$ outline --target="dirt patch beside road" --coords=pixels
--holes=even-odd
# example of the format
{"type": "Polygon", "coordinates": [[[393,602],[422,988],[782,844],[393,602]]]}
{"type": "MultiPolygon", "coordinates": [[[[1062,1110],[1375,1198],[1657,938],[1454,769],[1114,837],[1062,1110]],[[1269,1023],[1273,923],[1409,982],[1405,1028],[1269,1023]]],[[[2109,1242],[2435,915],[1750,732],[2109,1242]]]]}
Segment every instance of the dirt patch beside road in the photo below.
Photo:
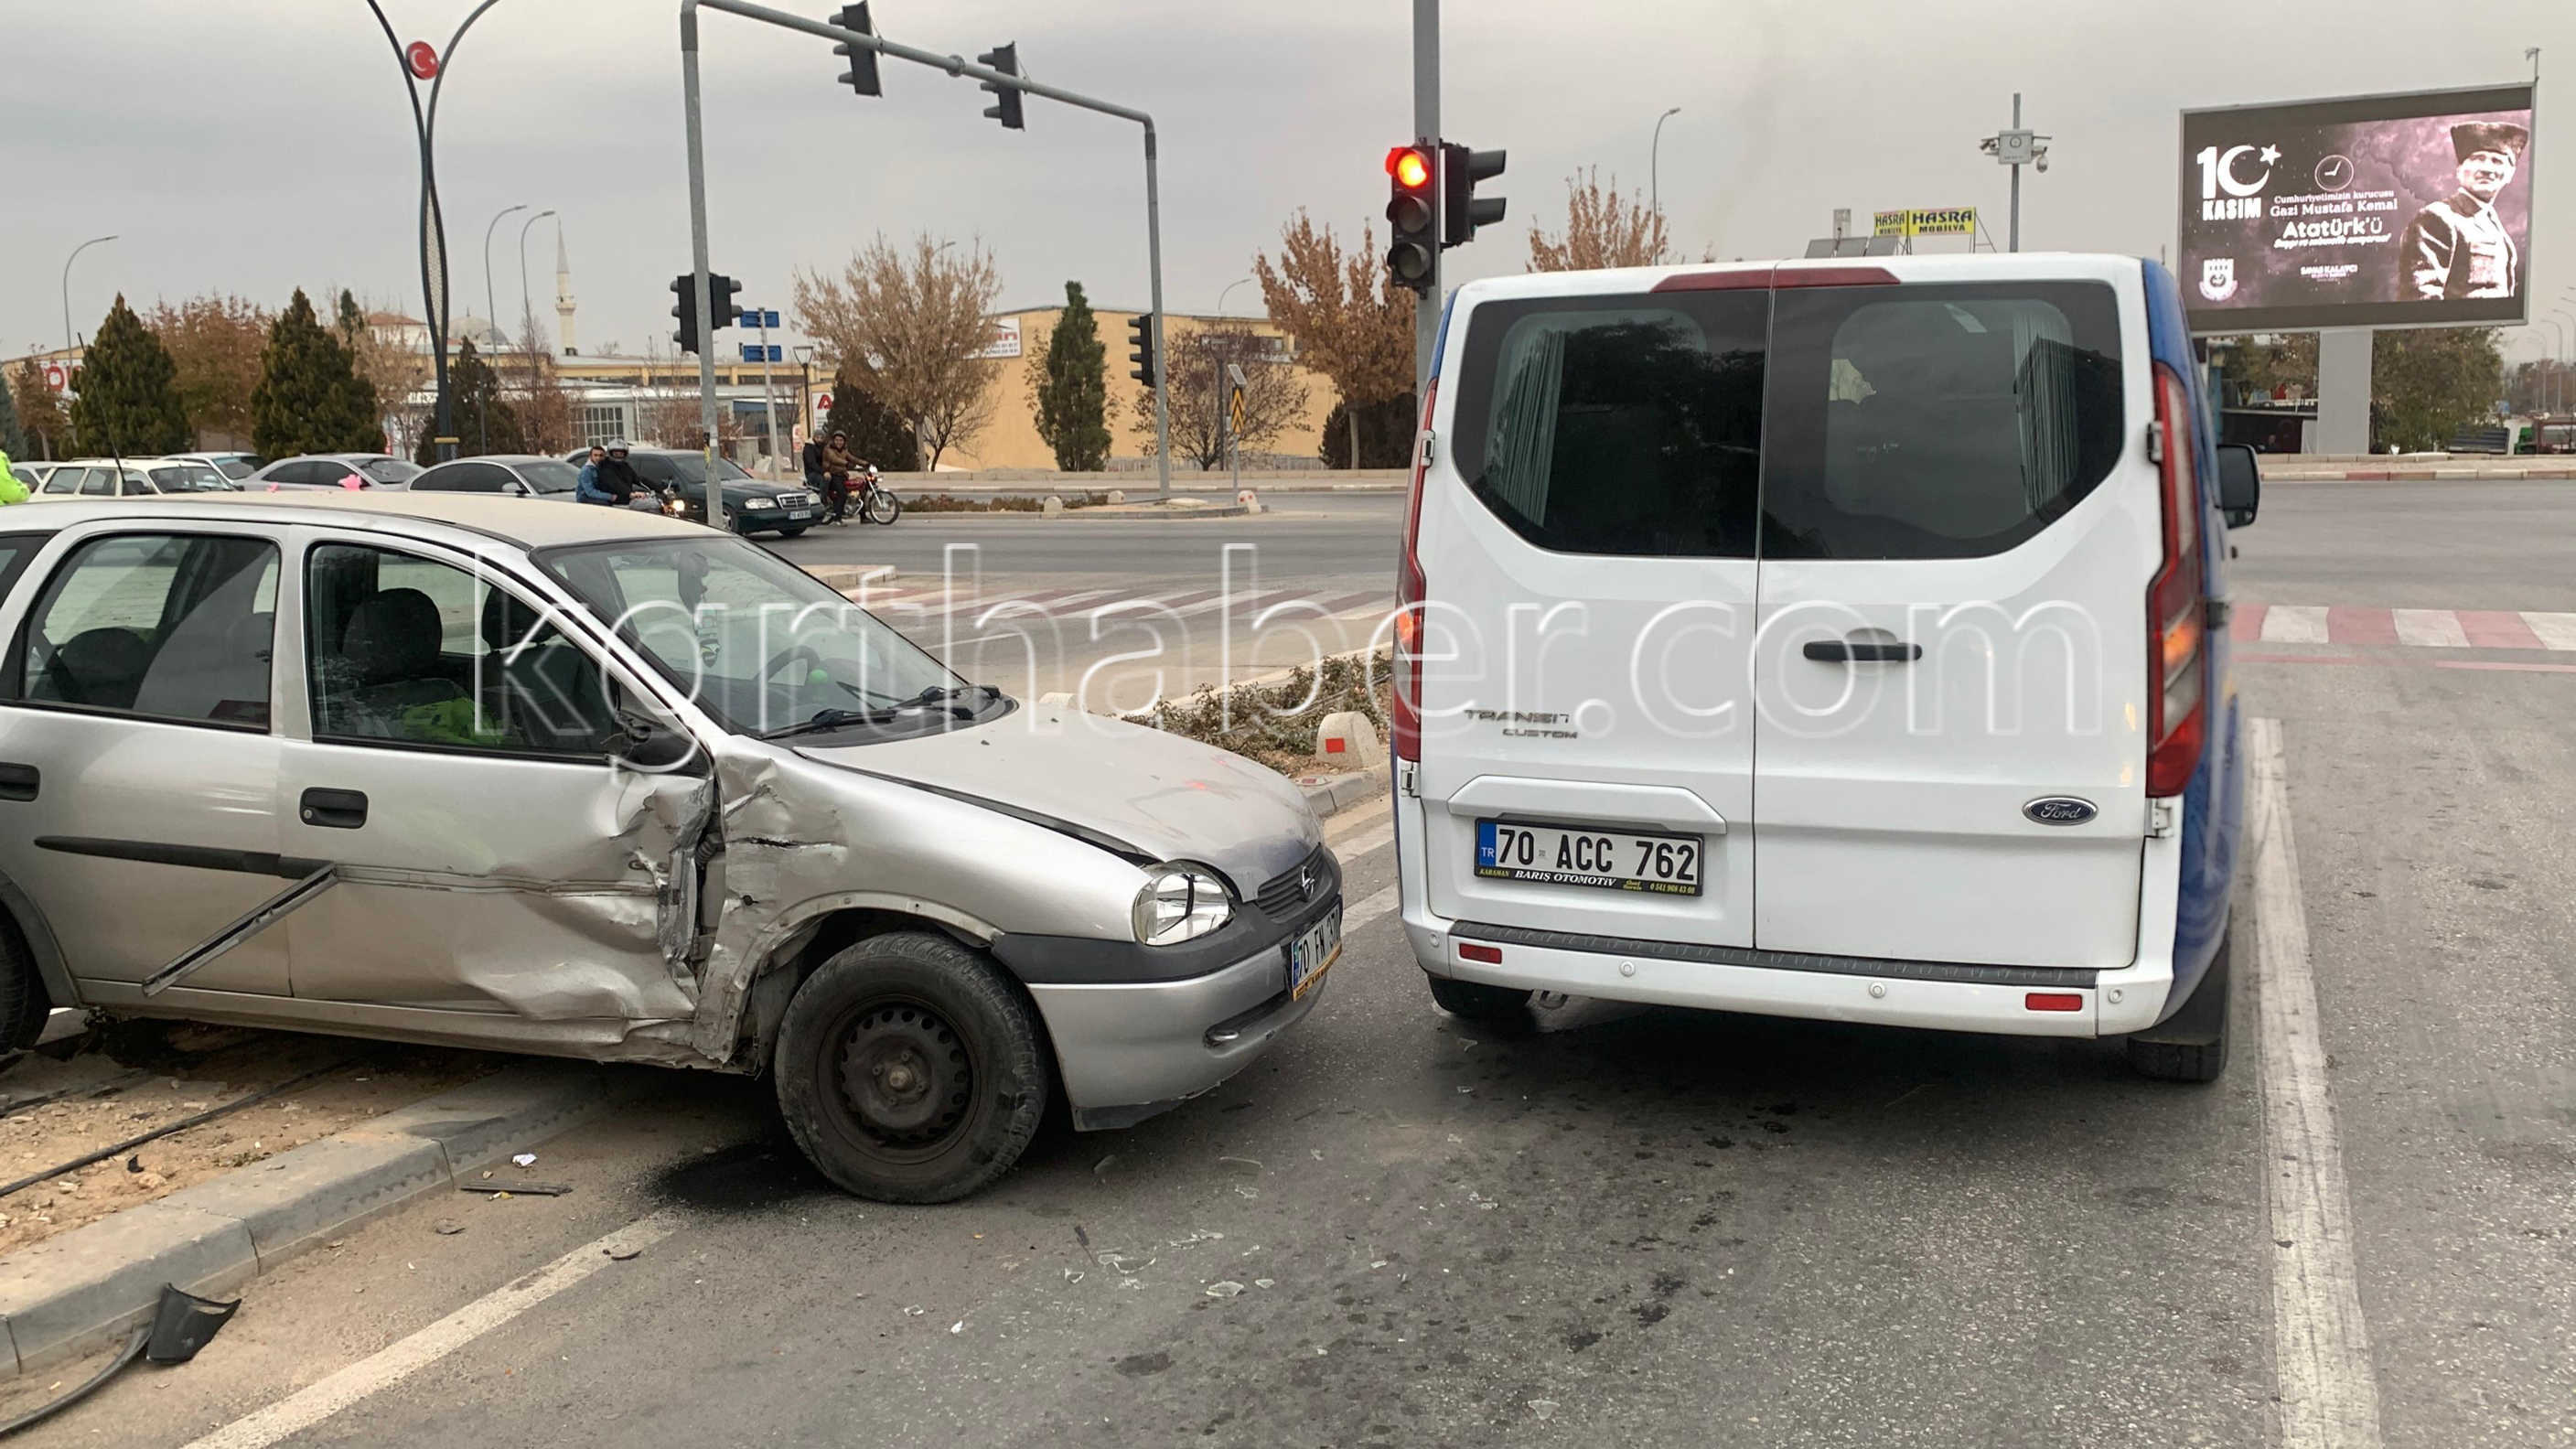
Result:
{"type": "Polygon", "coordinates": [[[0,1253],[5,1253],[350,1127],[496,1070],[512,1058],[483,1053],[414,1047],[287,1033],[141,1024],[118,1029],[118,1039],[60,1061],[39,1055],[19,1062],[0,1084],[0,1185],[342,1063],[349,1064],[253,1106],[133,1148],[127,1154],[0,1196],[0,1253]]]}

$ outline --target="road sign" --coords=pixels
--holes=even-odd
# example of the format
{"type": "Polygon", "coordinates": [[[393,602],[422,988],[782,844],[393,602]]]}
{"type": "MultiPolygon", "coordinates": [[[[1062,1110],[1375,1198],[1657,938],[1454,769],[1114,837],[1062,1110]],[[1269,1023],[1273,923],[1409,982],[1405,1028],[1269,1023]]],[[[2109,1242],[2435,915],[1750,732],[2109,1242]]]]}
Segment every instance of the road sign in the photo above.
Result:
{"type": "Polygon", "coordinates": [[[783,346],[772,343],[765,348],[759,343],[743,343],[741,347],[741,359],[745,362],[758,362],[765,361],[774,363],[783,361],[783,346]]]}
{"type": "Polygon", "coordinates": [[[1243,428],[1245,417],[1245,389],[1238,383],[1231,390],[1230,410],[1231,430],[1234,435],[1239,436],[1243,428]]]}
{"type": "Polygon", "coordinates": [[[774,310],[744,310],[739,315],[738,326],[744,329],[756,330],[764,327],[777,330],[781,325],[780,313],[774,310]]]}
{"type": "Polygon", "coordinates": [[[439,59],[433,46],[424,41],[416,41],[409,44],[404,51],[405,60],[412,74],[421,81],[435,80],[439,70],[439,59]]]}
{"type": "Polygon", "coordinates": [[[68,378],[65,368],[61,364],[48,363],[43,370],[44,383],[49,390],[59,392],[66,390],[68,378]]]}

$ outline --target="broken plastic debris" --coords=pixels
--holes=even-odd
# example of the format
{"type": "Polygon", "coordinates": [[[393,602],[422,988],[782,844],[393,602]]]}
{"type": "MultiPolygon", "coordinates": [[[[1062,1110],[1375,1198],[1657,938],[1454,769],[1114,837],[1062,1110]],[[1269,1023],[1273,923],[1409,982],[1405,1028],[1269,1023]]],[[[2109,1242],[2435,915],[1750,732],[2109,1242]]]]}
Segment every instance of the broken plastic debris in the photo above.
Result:
{"type": "Polygon", "coordinates": [[[1266,1290],[1275,1286],[1275,1280],[1270,1278],[1256,1278],[1253,1282],[1253,1286],[1266,1290]]]}
{"type": "Polygon", "coordinates": [[[1468,1200],[1479,1209],[1490,1211],[1498,1206],[1498,1199],[1485,1197],[1475,1190],[1470,1189],[1467,1194],[1468,1200]]]}
{"type": "Polygon", "coordinates": [[[925,1312],[924,1308],[918,1305],[905,1306],[902,1311],[905,1316],[922,1316],[925,1312]]]}
{"type": "Polygon", "coordinates": [[[538,1159],[534,1153],[519,1153],[510,1158],[513,1164],[523,1169],[533,1166],[538,1159]]]}
{"type": "Polygon", "coordinates": [[[1257,1199],[1260,1195],[1258,1189],[1240,1185],[1233,1188],[1236,1194],[1245,1199],[1257,1199]]]}
{"type": "Polygon", "coordinates": [[[1545,1399],[1528,1400],[1526,1405],[1539,1420],[1549,1419],[1559,1406],[1556,1401],[1545,1399]]]}
{"type": "Polygon", "coordinates": [[[464,1225],[450,1220],[440,1220],[433,1224],[433,1231],[440,1235],[456,1235],[464,1232],[464,1225]]]}
{"type": "Polygon", "coordinates": [[[1264,1166],[1259,1160],[1241,1156],[1229,1156],[1219,1156],[1217,1161],[1223,1164],[1234,1164],[1248,1166],[1257,1172],[1263,1170],[1264,1166]]]}
{"type": "Polygon", "coordinates": [[[1086,1275],[1081,1271],[1068,1268],[1064,1270],[1065,1281],[1070,1284],[1079,1284],[1086,1275]]]}
{"type": "Polygon", "coordinates": [[[1096,1257],[1099,1264],[1110,1271],[1125,1275],[1132,1274],[1155,1263],[1156,1258],[1103,1249],[1096,1257]]]}
{"type": "Polygon", "coordinates": [[[1118,1154],[1113,1153],[1103,1157],[1095,1166],[1093,1170],[1096,1178],[1105,1173],[1108,1168],[1118,1160],[1118,1154]]]}
{"type": "Polygon", "coordinates": [[[1372,1271],[1382,1268],[1387,1265],[1387,1260],[1374,1260],[1370,1265],[1372,1271]]]}
{"type": "Polygon", "coordinates": [[[630,1261],[638,1257],[643,1249],[639,1246],[619,1248],[603,1248],[603,1253],[614,1261],[630,1261]]]}
{"type": "Polygon", "coordinates": [[[961,1320],[954,1323],[948,1331],[951,1335],[956,1335],[961,1334],[964,1326],[963,1321],[961,1320]]]}
{"type": "Polygon", "coordinates": [[[1204,1290],[1207,1297],[1222,1299],[1228,1299],[1241,1295],[1246,1289],[1242,1283],[1226,1280],[1211,1284],[1204,1290]]]}

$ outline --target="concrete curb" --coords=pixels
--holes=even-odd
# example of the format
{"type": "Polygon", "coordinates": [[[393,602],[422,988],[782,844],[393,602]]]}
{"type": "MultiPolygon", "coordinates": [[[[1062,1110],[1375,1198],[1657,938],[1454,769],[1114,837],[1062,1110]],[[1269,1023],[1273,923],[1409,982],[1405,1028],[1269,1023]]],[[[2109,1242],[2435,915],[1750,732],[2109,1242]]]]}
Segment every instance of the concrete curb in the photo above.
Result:
{"type": "Polygon", "coordinates": [[[1320,819],[1354,808],[1386,792],[1390,786],[1386,773],[1381,770],[1346,774],[1334,778],[1299,782],[1311,811],[1320,819]]]}
{"type": "Polygon", "coordinates": [[[922,510],[906,515],[921,520],[1039,520],[1060,522],[1074,520],[1144,522],[1211,519],[1248,516],[1250,509],[1238,504],[1216,505],[1192,508],[1163,508],[1125,504],[1068,508],[1051,520],[1035,510],[922,510]]]}
{"type": "Polygon", "coordinates": [[[606,1076],[597,1066],[567,1062],[523,1064],[56,1237],[0,1260],[0,1377],[29,1372],[113,1343],[150,1317],[164,1282],[204,1296],[226,1296],[296,1253],[427,1192],[453,1191],[466,1174],[568,1128],[607,1103],[606,1076]]]}
{"type": "Polygon", "coordinates": [[[2523,470],[2480,469],[2454,467],[2353,469],[2336,471],[2264,473],[2264,483],[2380,481],[2415,482],[2512,481],[2565,482],[2576,476],[2576,462],[2564,467],[2523,470]]]}

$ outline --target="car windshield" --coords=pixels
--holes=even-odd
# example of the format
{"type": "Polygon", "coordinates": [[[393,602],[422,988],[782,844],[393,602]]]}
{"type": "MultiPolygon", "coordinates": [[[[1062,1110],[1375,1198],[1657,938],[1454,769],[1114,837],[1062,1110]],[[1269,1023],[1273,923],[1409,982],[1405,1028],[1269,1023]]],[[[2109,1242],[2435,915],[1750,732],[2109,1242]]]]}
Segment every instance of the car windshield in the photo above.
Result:
{"type": "Polygon", "coordinates": [[[637,540],[548,550],[535,556],[541,564],[716,720],[738,733],[765,734],[812,723],[832,710],[851,717],[834,728],[914,733],[1008,706],[997,694],[946,701],[964,682],[925,651],[821,582],[741,539],[637,540]]]}
{"type": "Polygon", "coordinates": [[[413,464],[393,458],[378,458],[366,461],[358,465],[370,479],[382,483],[404,483],[415,477],[424,470],[413,464]]]}
{"type": "Polygon", "coordinates": [[[575,491],[578,480],[578,471],[570,465],[555,460],[541,460],[514,464],[516,472],[532,488],[542,494],[567,493],[575,491]]]}
{"type": "Polygon", "coordinates": [[[247,478],[266,464],[266,460],[255,455],[235,455],[214,460],[213,466],[228,478],[237,480],[247,478]]]}
{"type": "MultiPolygon", "coordinates": [[[[676,452],[631,453],[629,460],[639,477],[657,486],[702,486],[706,479],[701,454],[676,452]]],[[[718,458],[718,479],[727,482],[747,479],[751,476],[727,459],[718,458]]]]}
{"type": "Polygon", "coordinates": [[[153,485],[164,493],[232,491],[235,485],[213,467],[199,463],[176,463],[155,466],[148,470],[153,485]]]}

